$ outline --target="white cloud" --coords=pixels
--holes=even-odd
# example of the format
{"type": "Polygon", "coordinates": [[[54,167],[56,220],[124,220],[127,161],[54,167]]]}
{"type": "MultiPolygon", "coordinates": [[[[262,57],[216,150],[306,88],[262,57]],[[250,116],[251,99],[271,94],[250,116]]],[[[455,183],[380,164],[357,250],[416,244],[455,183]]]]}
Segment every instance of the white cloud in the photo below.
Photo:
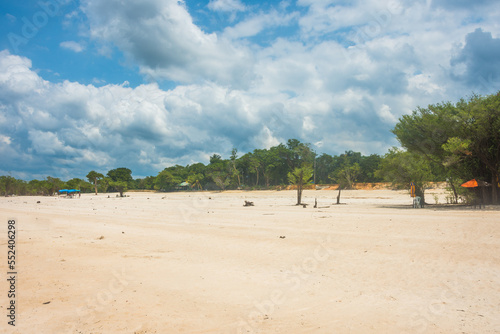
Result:
{"type": "Polygon", "coordinates": [[[2,95],[6,97],[11,96],[16,96],[36,92],[41,89],[43,89],[44,83],[38,75],[30,70],[32,64],[30,60],[26,58],[13,55],[10,55],[8,51],[0,51],[0,67],[3,71],[0,71],[0,96],[2,95]]]}
{"type": "Polygon", "coordinates": [[[394,124],[397,122],[397,118],[391,113],[391,109],[388,105],[384,104],[382,104],[382,105],[378,111],[378,114],[382,120],[390,124],[394,124]]]}
{"type": "Polygon", "coordinates": [[[9,136],[1,135],[0,136],[0,143],[7,144],[5,145],[10,145],[11,143],[11,138],[9,136]]]}
{"type": "Polygon", "coordinates": [[[286,14],[275,11],[271,11],[270,13],[264,14],[260,13],[245,20],[239,22],[235,25],[231,27],[225,28],[223,36],[231,39],[235,39],[254,36],[259,34],[264,30],[272,27],[283,26],[287,26],[297,17],[297,13],[286,14]]]}
{"type": "Polygon", "coordinates": [[[302,126],[304,131],[308,132],[313,131],[316,127],[311,117],[309,116],[305,116],[307,117],[304,117],[302,126]]]}
{"type": "Polygon", "coordinates": [[[263,126],[260,132],[253,139],[258,146],[259,148],[263,148],[268,149],[279,144],[280,140],[274,136],[272,132],[267,126],[263,126]]]}
{"type": "Polygon", "coordinates": [[[211,10],[215,11],[230,12],[239,11],[243,11],[247,8],[246,7],[241,1],[237,0],[210,0],[209,4],[206,6],[211,10]]]}
{"type": "Polygon", "coordinates": [[[172,80],[183,83],[193,83],[208,80],[239,87],[248,84],[251,67],[253,61],[248,49],[243,45],[234,45],[225,39],[221,39],[215,34],[207,34],[195,25],[184,4],[176,0],[147,0],[136,4],[124,3],[120,0],[100,1],[85,0],[83,6],[84,10],[90,21],[90,32],[92,37],[104,43],[112,43],[122,50],[135,62],[139,64],[141,73],[152,78],[172,80]]]}
{"type": "Polygon", "coordinates": [[[82,52],[85,48],[82,44],[74,41],[63,41],[65,42],[61,42],[60,45],[62,48],[70,50],[77,53],[82,52]]]}

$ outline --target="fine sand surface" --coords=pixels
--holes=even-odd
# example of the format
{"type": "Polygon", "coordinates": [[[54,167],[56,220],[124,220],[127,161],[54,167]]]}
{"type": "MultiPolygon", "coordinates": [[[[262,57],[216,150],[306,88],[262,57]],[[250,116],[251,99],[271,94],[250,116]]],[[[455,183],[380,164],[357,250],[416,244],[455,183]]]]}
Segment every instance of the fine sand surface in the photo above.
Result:
{"type": "MultiPolygon", "coordinates": [[[[84,194],[81,198],[33,197],[0,198],[0,284],[0,333],[305,333],[500,333],[500,210],[494,207],[478,210],[461,207],[428,206],[423,209],[411,209],[411,200],[406,191],[376,190],[355,190],[342,192],[342,205],[332,205],[338,192],[329,190],[306,190],[303,201],[312,204],[305,208],[295,205],[296,191],[148,193],[129,192],[126,198],[116,198],[114,194],[84,194]],[[8,284],[5,278],[7,271],[7,219],[16,219],[17,245],[16,327],[7,326],[8,284]],[[254,201],[255,207],[243,207],[244,200],[254,201]],[[319,208],[312,208],[316,196],[319,208]]],[[[428,190],[428,202],[434,203],[433,192],[441,203],[446,202],[443,190],[428,190]]]]}

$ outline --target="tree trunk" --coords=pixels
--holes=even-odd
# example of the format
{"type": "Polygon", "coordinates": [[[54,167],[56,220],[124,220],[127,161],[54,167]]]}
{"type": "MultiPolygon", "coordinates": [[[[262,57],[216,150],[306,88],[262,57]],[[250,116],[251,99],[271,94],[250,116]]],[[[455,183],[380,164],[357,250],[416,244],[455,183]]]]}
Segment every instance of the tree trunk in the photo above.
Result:
{"type": "Polygon", "coordinates": [[[95,178],[94,181],[95,191],[95,195],[99,194],[98,193],[97,186],[97,178],[95,178]]]}
{"type": "Polygon", "coordinates": [[[241,185],[241,181],[240,176],[237,169],[235,165],[235,163],[233,160],[233,167],[235,174],[236,172],[238,183],[238,187],[242,186],[241,185]]]}
{"type": "Polygon", "coordinates": [[[415,185],[415,195],[421,198],[420,202],[421,208],[424,208],[425,204],[425,197],[423,187],[415,185]]]}
{"type": "Polygon", "coordinates": [[[496,205],[497,203],[498,205],[498,183],[499,181],[498,174],[495,170],[492,174],[492,204],[496,205]]]}
{"type": "Polygon", "coordinates": [[[337,204],[340,204],[340,199],[342,187],[341,189],[340,185],[338,189],[339,191],[337,197],[337,204]]]}
{"type": "Polygon", "coordinates": [[[301,203],[302,189],[302,185],[297,185],[298,189],[297,187],[297,204],[295,205],[300,205],[301,203]]]}
{"type": "Polygon", "coordinates": [[[457,204],[458,202],[458,195],[455,187],[452,181],[450,179],[449,181],[450,185],[452,189],[454,196],[455,199],[453,204],[457,204]]]}

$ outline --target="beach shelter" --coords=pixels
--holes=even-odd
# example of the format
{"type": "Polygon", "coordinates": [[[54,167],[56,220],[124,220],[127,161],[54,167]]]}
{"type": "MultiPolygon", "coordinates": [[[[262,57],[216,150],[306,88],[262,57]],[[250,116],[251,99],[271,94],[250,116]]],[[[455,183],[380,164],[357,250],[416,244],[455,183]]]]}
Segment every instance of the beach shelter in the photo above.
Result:
{"type": "Polygon", "coordinates": [[[190,183],[186,182],[181,182],[183,183],[178,184],[177,189],[180,190],[187,190],[189,189],[190,183]]]}
{"type": "Polygon", "coordinates": [[[481,186],[481,187],[488,186],[490,185],[488,183],[483,181],[479,181],[475,179],[472,179],[462,184],[461,187],[470,188],[475,188],[481,186]]]}
{"type": "Polygon", "coordinates": [[[479,204],[480,209],[481,205],[489,201],[486,192],[486,187],[488,187],[492,185],[486,182],[474,179],[473,179],[461,184],[461,188],[462,187],[470,189],[470,191],[474,193],[474,198],[472,203],[475,205],[479,204]]]}

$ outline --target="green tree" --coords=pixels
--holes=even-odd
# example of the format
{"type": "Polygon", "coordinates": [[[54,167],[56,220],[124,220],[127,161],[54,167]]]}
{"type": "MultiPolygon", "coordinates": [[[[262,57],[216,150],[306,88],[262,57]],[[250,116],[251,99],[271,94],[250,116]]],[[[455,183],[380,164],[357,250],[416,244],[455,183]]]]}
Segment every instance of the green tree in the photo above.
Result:
{"type": "Polygon", "coordinates": [[[380,165],[380,169],[376,172],[377,176],[383,178],[385,181],[390,182],[394,185],[409,189],[411,182],[415,183],[416,196],[421,197],[422,206],[425,202],[425,190],[431,180],[432,182],[435,178],[432,172],[431,163],[421,155],[416,153],[401,150],[393,147],[384,157],[380,165]]]}
{"type": "Polygon", "coordinates": [[[220,162],[222,162],[222,157],[218,154],[213,154],[210,158],[210,164],[216,164],[220,162]]]}
{"type": "Polygon", "coordinates": [[[156,178],[157,177],[152,176],[148,176],[146,177],[141,179],[137,179],[135,180],[137,184],[137,189],[154,190],[154,185],[156,178]]]}
{"type": "Polygon", "coordinates": [[[311,144],[307,143],[302,143],[296,139],[289,139],[287,142],[288,153],[287,156],[287,161],[291,169],[298,167],[305,163],[312,165],[316,154],[311,150],[311,144]]]}
{"type": "Polygon", "coordinates": [[[324,184],[329,183],[329,176],[330,174],[333,170],[333,164],[334,158],[330,155],[323,153],[323,154],[319,156],[316,160],[316,183],[320,184],[322,183],[324,184]]]}
{"type": "Polygon", "coordinates": [[[95,171],[91,170],[86,176],[90,183],[94,184],[95,194],[96,196],[98,193],[98,181],[104,178],[104,175],[95,171]]]}
{"type": "Polygon", "coordinates": [[[176,175],[173,171],[168,169],[165,169],[157,175],[155,182],[155,189],[162,191],[171,191],[175,189],[183,180],[180,176],[176,175]]]}
{"type": "Polygon", "coordinates": [[[498,94],[485,97],[477,96],[471,97],[469,101],[462,100],[456,105],[459,112],[458,116],[462,125],[456,133],[456,136],[448,138],[447,142],[443,145],[443,149],[451,154],[453,158],[460,161],[471,156],[479,160],[481,164],[489,173],[491,185],[491,202],[495,204],[499,204],[498,197],[498,187],[500,176],[500,91],[498,94]]]}
{"type": "Polygon", "coordinates": [[[308,164],[304,164],[304,166],[300,168],[298,167],[294,168],[294,170],[288,174],[288,178],[290,183],[297,186],[297,201],[296,205],[300,205],[301,203],[303,188],[305,185],[309,184],[313,175],[313,170],[312,166],[308,164]]]}
{"type": "Polygon", "coordinates": [[[129,187],[133,180],[132,175],[132,171],[127,168],[122,167],[114,169],[108,171],[107,175],[110,180],[106,183],[112,188],[120,193],[120,197],[123,197],[123,193],[129,189],[129,187]]]}
{"type": "Polygon", "coordinates": [[[82,186],[85,190],[85,183],[87,183],[83,180],[78,178],[74,178],[67,181],[66,182],[66,188],[73,189],[82,190],[82,186]]]}
{"type": "Polygon", "coordinates": [[[113,169],[109,171],[108,170],[107,176],[113,181],[122,181],[128,183],[133,181],[132,175],[132,171],[131,170],[127,168],[122,167],[120,168],[113,169]]]}
{"type": "Polygon", "coordinates": [[[1,195],[6,196],[7,196],[15,194],[15,189],[16,181],[17,181],[14,177],[8,176],[1,176],[0,179],[0,191],[1,195]]]}
{"type": "Polygon", "coordinates": [[[48,175],[44,183],[44,186],[47,191],[47,193],[50,197],[51,196],[59,190],[63,188],[65,183],[58,178],[54,178],[49,176],[48,175]]]}
{"type": "Polygon", "coordinates": [[[335,171],[331,178],[333,180],[338,183],[338,187],[337,204],[340,204],[341,191],[345,189],[352,189],[353,185],[357,178],[360,173],[361,169],[357,162],[351,165],[347,162],[342,168],[335,171]]]}
{"type": "Polygon", "coordinates": [[[107,177],[103,177],[98,184],[98,188],[99,192],[104,192],[102,193],[108,192],[108,191],[110,187],[110,182],[112,182],[111,178],[107,177]]]}
{"type": "Polygon", "coordinates": [[[231,154],[230,158],[231,162],[233,177],[234,178],[237,180],[237,187],[240,187],[241,185],[240,172],[237,167],[237,156],[238,150],[235,148],[233,148],[231,154]]]}
{"type": "Polygon", "coordinates": [[[259,182],[259,180],[260,170],[262,165],[262,161],[258,155],[257,155],[254,150],[254,155],[253,153],[250,157],[249,165],[251,174],[252,173],[255,173],[256,177],[255,182],[255,186],[258,186],[259,182]]]}
{"type": "Polygon", "coordinates": [[[28,182],[28,191],[30,195],[43,195],[43,181],[37,180],[38,179],[33,179],[28,182]]]}
{"type": "Polygon", "coordinates": [[[410,115],[403,116],[393,130],[402,146],[413,152],[417,152],[432,161],[439,163],[440,173],[450,180],[471,177],[491,180],[491,202],[498,203],[498,187],[500,163],[500,92],[486,97],[474,95],[467,100],[461,99],[456,105],[449,102],[435,105],[430,105],[426,108],[419,108],[410,115]]]}
{"type": "Polygon", "coordinates": [[[358,182],[379,182],[383,179],[376,177],[375,173],[379,168],[380,162],[381,164],[382,157],[377,154],[373,154],[369,156],[362,156],[359,163],[360,169],[360,173],[358,177],[358,182]]]}
{"type": "Polygon", "coordinates": [[[124,197],[124,191],[125,193],[128,189],[128,183],[124,181],[110,181],[109,184],[112,187],[117,191],[119,192],[120,196],[120,197],[124,197]]]}

